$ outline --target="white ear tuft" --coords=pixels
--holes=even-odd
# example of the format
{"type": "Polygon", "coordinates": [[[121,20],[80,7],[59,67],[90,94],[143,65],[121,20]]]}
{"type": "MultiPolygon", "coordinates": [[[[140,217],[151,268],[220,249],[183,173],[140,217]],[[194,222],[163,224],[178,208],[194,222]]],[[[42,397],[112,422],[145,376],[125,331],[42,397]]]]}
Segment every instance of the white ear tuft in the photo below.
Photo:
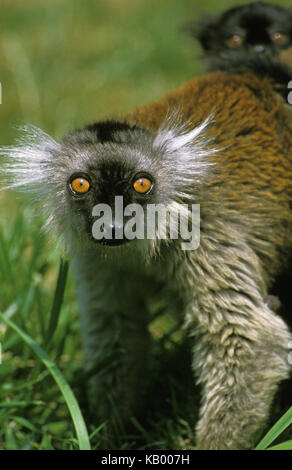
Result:
{"type": "Polygon", "coordinates": [[[166,163],[166,167],[171,170],[173,177],[173,183],[179,193],[178,195],[183,195],[183,188],[197,183],[201,183],[214,165],[210,157],[219,150],[212,146],[212,138],[206,135],[206,131],[213,120],[213,115],[211,115],[198,126],[190,130],[191,126],[189,121],[182,125],[178,110],[171,114],[164,122],[158,131],[153,143],[154,149],[160,150],[166,163]]]}
{"type": "Polygon", "coordinates": [[[23,131],[23,136],[18,140],[17,145],[3,148],[0,148],[0,155],[6,156],[6,161],[1,167],[1,181],[4,185],[1,190],[16,188],[30,192],[36,192],[40,186],[47,183],[52,173],[53,167],[52,163],[56,155],[61,150],[61,145],[43,131],[35,126],[30,125],[19,128],[23,131]]]}

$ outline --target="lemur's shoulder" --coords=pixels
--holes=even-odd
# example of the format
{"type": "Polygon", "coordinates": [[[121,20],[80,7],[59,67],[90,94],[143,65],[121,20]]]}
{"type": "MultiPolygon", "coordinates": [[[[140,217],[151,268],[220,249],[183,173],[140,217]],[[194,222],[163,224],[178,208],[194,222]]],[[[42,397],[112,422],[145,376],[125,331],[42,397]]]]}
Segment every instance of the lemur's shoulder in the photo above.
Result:
{"type": "Polygon", "coordinates": [[[216,71],[203,76],[193,78],[178,88],[166,93],[161,99],[139,107],[124,117],[127,122],[138,125],[151,132],[156,132],[163,122],[173,113],[177,113],[179,119],[183,122],[189,122],[190,128],[198,125],[210,115],[214,116],[212,131],[219,135],[223,132],[226,138],[231,138],[248,126],[250,129],[264,126],[269,126],[272,133],[279,128],[279,123],[284,126],[288,123],[284,103],[275,92],[269,78],[261,78],[249,71],[231,74],[225,71],[216,71]]]}

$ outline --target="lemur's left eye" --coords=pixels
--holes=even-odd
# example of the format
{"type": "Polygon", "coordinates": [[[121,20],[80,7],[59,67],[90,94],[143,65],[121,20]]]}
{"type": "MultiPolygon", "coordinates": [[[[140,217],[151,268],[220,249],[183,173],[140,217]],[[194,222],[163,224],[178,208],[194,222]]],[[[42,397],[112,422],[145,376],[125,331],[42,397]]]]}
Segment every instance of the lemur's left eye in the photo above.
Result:
{"type": "Polygon", "coordinates": [[[238,34],[234,34],[228,38],[228,42],[229,46],[233,47],[234,48],[242,46],[243,40],[242,36],[238,34]]]}
{"type": "Polygon", "coordinates": [[[134,181],[133,186],[134,189],[137,193],[144,194],[148,193],[151,190],[153,182],[147,177],[139,177],[134,181]]]}
{"type": "Polygon", "coordinates": [[[90,188],[90,182],[85,178],[81,176],[73,179],[70,184],[70,187],[73,192],[79,194],[84,194],[88,192],[90,188]]]}
{"type": "Polygon", "coordinates": [[[280,45],[284,44],[286,42],[287,36],[286,34],[279,32],[273,32],[271,36],[273,42],[280,45]]]}

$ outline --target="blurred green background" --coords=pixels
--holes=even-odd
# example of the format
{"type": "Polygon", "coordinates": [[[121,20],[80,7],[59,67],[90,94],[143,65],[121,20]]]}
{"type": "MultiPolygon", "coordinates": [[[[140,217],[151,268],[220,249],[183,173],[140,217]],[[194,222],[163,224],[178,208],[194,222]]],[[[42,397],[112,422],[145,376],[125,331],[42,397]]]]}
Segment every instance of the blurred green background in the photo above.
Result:
{"type": "MultiPolygon", "coordinates": [[[[245,2],[225,0],[80,0],[0,0],[0,81],[2,85],[2,103],[0,107],[0,146],[12,144],[18,134],[14,126],[25,123],[33,123],[58,139],[68,131],[92,121],[126,112],[143,103],[153,100],[202,71],[199,58],[200,50],[191,38],[179,30],[184,22],[197,17],[200,11],[217,12],[245,2]]],[[[87,402],[83,400],[84,384],[82,377],[82,354],[78,313],[75,301],[73,284],[69,275],[64,303],[57,324],[52,323],[52,305],[58,270],[59,252],[40,231],[41,222],[31,216],[30,207],[22,203],[22,198],[9,191],[0,193],[0,311],[4,312],[45,349],[71,384],[85,412],[87,402]]],[[[0,340],[3,352],[0,368],[0,449],[29,449],[78,448],[71,420],[64,400],[48,371],[31,350],[12,329],[0,322],[0,340]]],[[[154,369],[153,376],[164,381],[155,387],[155,401],[149,393],[151,404],[158,401],[151,433],[136,422],[137,433],[143,437],[143,445],[136,436],[121,440],[124,449],[151,446],[155,448],[192,448],[193,427],[196,418],[197,406],[190,413],[185,410],[185,387],[193,388],[193,378],[185,372],[190,369],[190,360],[183,350],[178,353],[174,346],[180,342],[177,327],[167,315],[151,325],[153,335],[159,340],[157,350],[163,357],[164,374],[154,369]],[[164,405],[159,402],[160,392],[165,392],[164,405]],[[170,363],[173,363],[177,378],[173,379],[170,363]]],[[[283,409],[278,404],[274,409],[277,417],[283,409]]],[[[101,441],[93,439],[95,448],[101,447],[101,441]]],[[[290,6],[289,0],[274,3],[290,6]]],[[[199,396],[194,390],[193,394],[198,406],[199,396]]]]}
{"type": "MultiPolygon", "coordinates": [[[[57,137],[77,126],[93,120],[131,110],[135,106],[158,97],[166,91],[176,86],[202,69],[197,59],[199,50],[191,38],[179,31],[183,23],[198,16],[199,11],[213,12],[248,2],[204,0],[51,0],[1,0],[1,14],[0,77],[3,90],[0,127],[1,145],[9,143],[16,136],[12,124],[22,121],[34,123],[57,137]]],[[[283,0],[281,4],[288,5],[292,2],[283,0]]]]}

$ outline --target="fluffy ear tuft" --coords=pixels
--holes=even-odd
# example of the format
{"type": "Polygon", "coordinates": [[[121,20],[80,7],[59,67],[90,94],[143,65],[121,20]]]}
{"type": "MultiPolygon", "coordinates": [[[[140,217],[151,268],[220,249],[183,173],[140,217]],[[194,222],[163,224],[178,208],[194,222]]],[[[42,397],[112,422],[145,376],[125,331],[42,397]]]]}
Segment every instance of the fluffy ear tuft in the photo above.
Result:
{"type": "Polygon", "coordinates": [[[7,158],[1,167],[1,179],[4,184],[1,190],[16,188],[26,192],[36,192],[40,197],[43,192],[41,189],[42,185],[46,186],[49,182],[53,171],[53,162],[56,155],[61,149],[61,145],[56,142],[53,138],[40,129],[31,125],[20,127],[20,129],[23,133],[22,137],[18,140],[16,145],[4,148],[0,148],[0,154],[7,158]]]}
{"type": "Polygon", "coordinates": [[[162,155],[165,162],[165,166],[172,181],[175,199],[189,199],[194,193],[196,185],[201,185],[212,172],[214,165],[210,158],[215,153],[219,151],[212,144],[212,138],[205,133],[213,120],[213,115],[211,115],[199,125],[192,129],[189,122],[182,123],[179,115],[179,111],[176,111],[167,118],[158,131],[153,143],[154,149],[159,150],[162,155]]]}
{"type": "Polygon", "coordinates": [[[1,191],[9,189],[16,189],[21,192],[28,193],[32,196],[32,206],[36,214],[39,213],[45,222],[42,229],[55,233],[54,221],[57,213],[55,197],[57,192],[55,183],[57,155],[61,152],[62,146],[42,130],[32,125],[20,127],[22,134],[15,145],[3,148],[0,148],[0,155],[5,157],[3,165],[1,163],[0,173],[1,191]]]}

